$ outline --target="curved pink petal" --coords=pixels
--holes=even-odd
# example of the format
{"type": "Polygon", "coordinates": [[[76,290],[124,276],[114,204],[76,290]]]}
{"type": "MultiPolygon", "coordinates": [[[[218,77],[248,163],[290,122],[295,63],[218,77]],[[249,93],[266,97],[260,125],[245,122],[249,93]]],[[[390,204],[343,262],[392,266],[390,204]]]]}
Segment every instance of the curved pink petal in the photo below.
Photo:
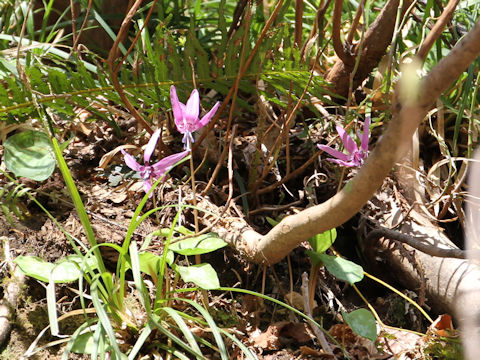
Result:
{"type": "Polygon", "coordinates": [[[179,102],[175,86],[173,84],[170,89],[170,99],[171,97],[172,110],[174,117],[176,123],[179,122],[183,121],[183,115],[182,106],[180,105],[184,105],[180,102],[179,102]]]}
{"type": "Polygon", "coordinates": [[[148,164],[157,144],[160,134],[160,130],[156,130],[152,135],[145,149],[144,154],[144,160],[145,164],[148,164]]]}
{"type": "Polygon", "coordinates": [[[189,152],[190,151],[182,151],[184,152],[177,153],[169,156],[162,159],[158,162],[152,165],[151,165],[154,170],[153,175],[153,177],[158,178],[162,177],[165,173],[169,170],[178,162],[186,156],[189,152]]]}
{"type": "Polygon", "coordinates": [[[369,134],[369,129],[371,120],[370,116],[367,116],[365,119],[364,124],[364,128],[363,135],[361,138],[361,149],[366,153],[368,152],[369,134]]]}
{"type": "Polygon", "coordinates": [[[359,130],[357,130],[356,134],[358,139],[362,139],[363,135],[363,133],[359,130]]]}
{"type": "Polygon", "coordinates": [[[358,150],[358,148],[355,142],[346,132],[343,127],[339,126],[336,126],[336,129],[343,143],[345,148],[348,152],[352,154],[353,152],[358,150]]]}
{"type": "MultiPolygon", "coordinates": [[[[143,183],[143,188],[146,194],[147,193],[148,193],[152,187],[152,183],[150,178],[148,179],[146,179],[143,183]]],[[[149,198],[151,198],[153,194],[153,191],[149,196],[149,198]]]]}
{"type": "Polygon", "coordinates": [[[203,127],[208,124],[213,116],[214,116],[220,105],[220,104],[218,101],[207,114],[206,113],[198,123],[197,121],[196,127],[194,131],[195,131],[203,127]]]}
{"type": "Polygon", "coordinates": [[[317,145],[318,148],[323,151],[334,157],[343,161],[347,161],[349,160],[349,156],[345,154],[326,145],[317,145]]]}
{"type": "Polygon", "coordinates": [[[353,161],[343,161],[338,159],[334,159],[328,158],[327,160],[331,162],[336,163],[343,166],[352,167],[359,166],[353,161]]]}
{"type": "Polygon", "coordinates": [[[183,115],[186,121],[189,125],[191,124],[195,124],[198,120],[200,108],[200,102],[198,90],[194,89],[191,94],[186,104],[185,113],[184,111],[183,115]]]}
{"type": "MultiPolygon", "coordinates": [[[[175,124],[178,131],[183,134],[184,133],[188,130],[188,125],[182,115],[182,118],[174,118],[175,124]]],[[[182,114],[185,114],[185,106],[183,103],[179,103],[182,114]]]]}
{"type": "Polygon", "coordinates": [[[126,165],[133,170],[138,172],[139,171],[141,166],[140,165],[135,159],[132,155],[128,154],[125,150],[122,149],[121,151],[124,156],[124,160],[126,165]]]}

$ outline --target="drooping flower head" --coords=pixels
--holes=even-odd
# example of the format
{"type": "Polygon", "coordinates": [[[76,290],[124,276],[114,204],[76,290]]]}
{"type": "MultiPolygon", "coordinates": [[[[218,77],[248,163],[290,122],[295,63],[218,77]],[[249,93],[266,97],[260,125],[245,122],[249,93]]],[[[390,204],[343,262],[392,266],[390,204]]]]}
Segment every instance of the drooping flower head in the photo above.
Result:
{"type": "Polygon", "coordinates": [[[362,135],[359,131],[357,135],[361,140],[361,144],[359,149],[356,143],[347,133],[344,128],[340,126],[336,126],[336,129],[348,154],[343,153],[326,145],[317,145],[318,148],[335,157],[335,159],[331,158],[327,158],[327,160],[344,166],[353,167],[357,167],[362,165],[364,160],[368,154],[369,133],[370,117],[367,116],[364,122],[364,130],[362,135]]]}
{"type": "Polygon", "coordinates": [[[218,101],[209,112],[200,119],[199,117],[200,109],[200,103],[199,94],[196,89],[193,90],[186,104],[181,103],[178,99],[175,86],[172,85],[170,90],[172,109],[176,126],[180,133],[184,134],[182,141],[184,144],[184,150],[191,151],[191,145],[194,141],[192,133],[205,126],[212,119],[220,104],[218,101]]]}
{"type": "MultiPolygon", "coordinates": [[[[123,149],[121,151],[124,156],[124,160],[127,166],[133,170],[138,172],[143,181],[143,188],[146,193],[148,193],[152,186],[153,182],[160,178],[178,162],[188,154],[188,151],[184,151],[164,158],[154,164],[150,165],[150,159],[156,147],[160,135],[160,131],[156,130],[152,135],[144,151],[144,165],[140,165],[133,156],[129,154],[123,149]]],[[[151,193],[149,197],[153,196],[151,193]]]]}

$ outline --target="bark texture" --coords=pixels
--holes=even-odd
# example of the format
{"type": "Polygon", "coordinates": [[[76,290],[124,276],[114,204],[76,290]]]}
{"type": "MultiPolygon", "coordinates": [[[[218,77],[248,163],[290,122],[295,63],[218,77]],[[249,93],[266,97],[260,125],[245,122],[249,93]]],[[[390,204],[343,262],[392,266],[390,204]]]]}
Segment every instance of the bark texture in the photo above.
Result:
{"type": "MultiPolygon", "coordinates": [[[[389,0],[365,34],[359,64],[353,80],[353,89],[356,89],[378,64],[385,54],[388,47],[391,43],[394,31],[399,0],[389,0]]],[[[333,86],[330,90],[334,93],[344,97],[348,95],[350,80],[350,75],[354,68],[355,60],[353,57],[353,61],[344,62],[339,58],[326,75],[326,80],[333,86]]],[[[403,0],[402,16],[411,4],[412,0],[403,0]]],[[[352,52],[354,54],[358,54],[360,44],[356,43],[352,52]]]]}

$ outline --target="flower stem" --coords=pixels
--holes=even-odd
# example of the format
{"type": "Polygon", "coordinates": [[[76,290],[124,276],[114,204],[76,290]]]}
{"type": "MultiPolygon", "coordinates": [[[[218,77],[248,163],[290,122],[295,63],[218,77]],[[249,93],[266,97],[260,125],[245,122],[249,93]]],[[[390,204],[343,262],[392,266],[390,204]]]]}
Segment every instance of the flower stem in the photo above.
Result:
{"type": "MultiPolygon", "coordinates": [[[[195,170],[193,160],[193,156],[191,153],[190,159],[191,181],[192,190],[193,194],[193,203],[194,207],[193,209],[195,229],[195,233],[198,234],[199,232],[198,217],[197,204],[196,193],[195,174],[195,170]]],[[[206,290],[202,290],[202,301],[204,306],[208,309],[208,293],[206,290]]],[[[201,257],[199,254],[195,255],[195,262],[197,265],[201,264],[201,257]]]]}

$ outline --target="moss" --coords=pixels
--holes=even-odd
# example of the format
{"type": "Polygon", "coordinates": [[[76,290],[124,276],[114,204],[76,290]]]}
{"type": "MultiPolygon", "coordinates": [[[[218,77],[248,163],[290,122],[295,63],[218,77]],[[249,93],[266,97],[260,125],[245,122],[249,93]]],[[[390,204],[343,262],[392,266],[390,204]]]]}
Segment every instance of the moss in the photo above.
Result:
{"type": "Polygon", "coordinates": [[[443,337],[435,336],[430,339],[427,345],[424,350],[426,360],[459,360],[463,359],[463,350],[461,342],[458,338],[450,337],[443,337]]]}

